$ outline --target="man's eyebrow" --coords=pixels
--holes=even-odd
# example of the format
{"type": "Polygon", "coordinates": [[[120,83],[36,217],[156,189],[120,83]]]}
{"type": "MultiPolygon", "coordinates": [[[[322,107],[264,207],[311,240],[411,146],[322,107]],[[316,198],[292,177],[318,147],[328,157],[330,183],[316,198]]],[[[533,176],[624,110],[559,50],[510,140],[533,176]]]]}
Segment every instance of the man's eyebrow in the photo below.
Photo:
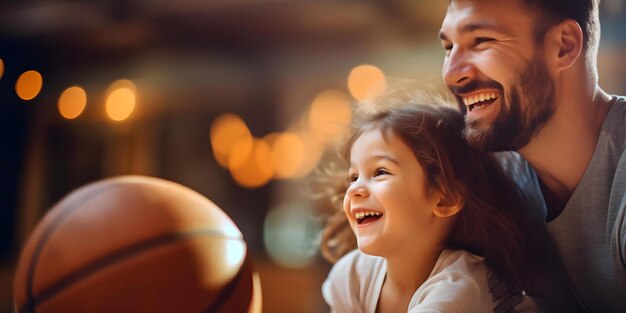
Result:
{"type": "MultiPolygon", "coordinates": [[[[490,22],[482,21],[470,23],[464,25],[460,28],[459,33],[463,34],[468,33],[479,30],[487,30],[497,32],[504,35],[511,35],[511,31],[506,28],[496,25],[490,22]]],[[[441,29],[439,32],[439,38],[442,40],[448,40],[448,38],[441,29]]]]}

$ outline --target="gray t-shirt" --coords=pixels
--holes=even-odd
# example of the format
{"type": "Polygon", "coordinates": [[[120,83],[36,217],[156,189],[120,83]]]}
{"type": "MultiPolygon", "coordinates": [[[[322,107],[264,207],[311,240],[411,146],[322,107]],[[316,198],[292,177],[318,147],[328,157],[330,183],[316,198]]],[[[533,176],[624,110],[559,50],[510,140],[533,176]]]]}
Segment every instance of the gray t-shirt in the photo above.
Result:
{"type": "MultiPolygon", "coordinates": [[[[546,225],[556,245],[572,288],[583,306],[590,312],[624,312],[626,308],[626,264],[625,260],[626,234],[626,156],[624,152],[626,147],[626,97],[617,98],[605,119],[594,154],[583,177],[570,198],[561,214],[546,225]]],[[[529,196],[534,196],[540,210],[539,214],[545,219],[547,210],[541,192],[536,174],[528,167],[528,176],[524,178],[517,175],[513,175],[520,185],[529,196]]]]}

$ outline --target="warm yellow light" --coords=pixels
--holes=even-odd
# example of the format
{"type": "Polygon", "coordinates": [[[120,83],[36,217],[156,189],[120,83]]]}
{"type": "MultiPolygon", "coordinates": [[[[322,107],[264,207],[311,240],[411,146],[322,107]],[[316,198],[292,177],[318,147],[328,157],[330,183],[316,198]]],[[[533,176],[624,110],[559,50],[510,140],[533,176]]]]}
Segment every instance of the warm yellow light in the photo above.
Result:
{"type": "Polygon", "coordinates": [[[212,123],[210,133],[210,139],[213,152],[218,164],[223,167],[229,167],[229,163],[236,167],[243,163],[241,159],[245,161],[253,146],[251,133],[244,121],[237,115],[230,113],[219,115],[212,123]],[[232,152],[236,145],[238,146],[236,154],[232,157],[233,161],[230,161],[232,152]]]}
{"type": "Polygon", "coordinates": [[[29,70],[21,74],[17,80],[15,88],[17,94],[21,99],[26,100],[30,100],[34,98],[38,95],[41,90],[43,82],[42,75],[38,72],[33,70],[29,70]]]}
{"type": "Polygon", "coordinates": [[[384,73],[377,67],[370,65],[361,65],[354,68],[350,73],[348,79],[348,88],[353,97],[359,101],[365,99],[369,92],[374,91],[384,90],[385,86],[384,73]],[[376,90],[373,89],[375,86],[376,90]]]}
{"type": "Polygon", "coordinates": [[[338,139],[348,131],[351,118],[351,111],[349,99],[342,91],[331,89],[318,93],[312,102],[309,114],[309,123],[311,130],[316,136],[320,136],[325,142],[330,143],[338,139]]]}
{"type": "Polygon", "coordinates": [[[81,87],[77,86],[73,86],[68,88],[63,92],[59,98],[58,103],[58,108],[59,112],[64,118],[69,119],[73,119],[79,116],[83,111],[86,105],[86,101],[87,99],[85,91],[81,87]]]}
{"type": "Polygon", "coordinates": [[[272,177],[274,171],[271,150],[268,144],[263,140],[255,139],[253,142],[253,147],[252,152],[242,165],[236,168],[230,168],[231,174],[236,183],[245,188],[257,188],[266,184],[272,177]]]}
{"type": "Polygon", "coordinates": [[[316,167],[322,156],[325,150],[324,142],[319,140],[315,135],[308,133],[302,133],[300,135],[305,143],[305,157],[302,164],[299,169],[295,176],[296,177],[303,177],[307,175],[316,167]]]}
{"type": "Polygon", "coordinates": [[[110,93],[107,99],[106,104],[106,111],[108,115],[112,120],[117,121],[122,121],[126,119],[130,116],[134,109],[136,100],[134,91],[128,88],[123,87],[114,90],[110,93]]]}
{"type": "Polygon", "coordinates": [[[232,170],[232,169],[236,169],[244,165],[244,164],[250,157],[253,152],[253,148],[254,144],[253,138],[251,137],[243,137],[233,142],[233,145],[228,156],[228,168],[232,170]]]}
{"type": "Polygon", "coordinates": [[[0,79],[1,79],[4,73],[4,67],[5,69],[4,63],[2,59],[0,59],[0,79]]]}
{"type": "Polygon", "coordinates": [[[134,92],[136,92],[137,89],[135,84],[130,80],[126,79],[119,79],[110,84],[108,88],[107,89],[107,94],[109,94],[115,90],[122,88],[126,88],[134,92]]]}
{"type": "Polygon", "coordinates": [[[269,138],[265,140],[269,142],[272,149],[272,156],[274,167],[274,174],[275,178],[284,179],[295,177],[299,170],[302,166],[305,158],[305,145],[301,137],[294,133],[287,132],[285,133],[275,133],[269,138]]]}

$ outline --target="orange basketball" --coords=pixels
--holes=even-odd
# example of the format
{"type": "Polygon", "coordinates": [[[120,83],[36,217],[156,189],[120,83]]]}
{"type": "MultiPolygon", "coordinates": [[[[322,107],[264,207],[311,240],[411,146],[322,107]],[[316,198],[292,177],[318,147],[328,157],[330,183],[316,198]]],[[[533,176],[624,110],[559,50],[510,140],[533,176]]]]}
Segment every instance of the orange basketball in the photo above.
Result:
{"type": "Polygon", "coordinates": [[[160,179],[137,176],[125,176],[96,182],[77,189],[59,202],[47,213],[31,235],[21,254],[14,278],[14,296],[16,312],[82,312],[260,312],[260,287],[240,231],[228,216],[213,203],[198,193],[181,185],[160,179]]]}

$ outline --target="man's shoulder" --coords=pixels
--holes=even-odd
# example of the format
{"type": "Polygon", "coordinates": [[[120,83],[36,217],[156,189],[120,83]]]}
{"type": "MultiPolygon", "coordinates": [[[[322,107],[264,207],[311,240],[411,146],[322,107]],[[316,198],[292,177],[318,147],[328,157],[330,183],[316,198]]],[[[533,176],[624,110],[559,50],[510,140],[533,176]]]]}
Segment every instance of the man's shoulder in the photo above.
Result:
{"type": "Polygon", "coordinates": [[[615,173],[612,181],[611,196],[611,202],[612,202],[618,199],[620,200],[626,200],[626,150],[622,151],[620,159],[619,159],[615,169],[615,173]]]}
{"type": "Polygon", "coordinates": [[[609,136],[614,143],[618,146],[623,149],[626,145],[626,127],[623,126],[626,125],[626,97],[622,96],[613,96],[615,100],[605,120],[603,127],[603,135],[609,136]]]}
{"type": "Polygon", "coordinates": [[[626,193],[626,127],[623,126],[626,125],[626,97],[619,96],[610,112],[612,125],[610,135],[613,141],[614,149],[616,149],[618,153],[617,158],[613,157],[613,163],[615,167],[615,172],[612,178],[612,186],[611,190],[612,198],[616,196],[623,197],[626,193]],[[620,107],[616,107],[618,104],[620,107]]]}

